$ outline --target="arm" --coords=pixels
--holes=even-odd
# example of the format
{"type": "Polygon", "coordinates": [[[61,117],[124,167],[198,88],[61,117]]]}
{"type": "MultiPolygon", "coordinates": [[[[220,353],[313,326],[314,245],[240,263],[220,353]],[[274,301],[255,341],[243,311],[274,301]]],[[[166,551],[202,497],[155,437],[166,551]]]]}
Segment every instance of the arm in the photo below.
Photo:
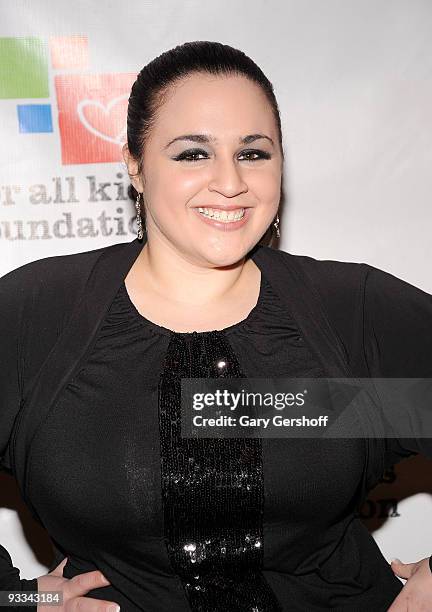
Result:
{"type": "MultiPolygon", "coordinates": [[[[432,378],[432,295],[386,272],[368,265],[365,286],[365,355],[371,377],[382,378],[432,378]]],[[[386,443],[386,465],[392,465],[406,457],[420,453],[432,458],[432,437],[424,438],[387,438],[386,443]]],[[[432,573],[432,555],[429,559],[429,568],[432,573]]]]}
{"type": "MultiPolygon", "coordinates": [[[[100,249],[83,254],[46,258],[26,264],[0,278],[0,468],[16,477],[14,464],[10,446],[12,430],[23,399],[32,387],[33,382],[46,358],[67,323],[87,278],[88,264],[93,261],[94,253],[99,253],[100,249]]],[[[97,569],[68,579],[62,576],[67,557],[52,539],[55,556],[49,573],[30,580],[20,578],[20,571],[14,567],[9,552],[0,544],[0,590],[62,591],[65,604],[85,608],[88,600],[84,598],[89,591],[99,586],[106,586],[110,583],[97,569]]],[[[115,602],[100,600],[101,610],[105,610],[115,602]]],[[[36,611],[36,606],[25,606],[26,610],[36,611]]]]}
{"type": "Polygon", "coordinates": [[[37,578],[28,580],[26,579],[20,579],[20,572],[18,568],[14,567],[9,553],[4,547],[0,545],[0,590],[13,591],[22,591],[27,590],[34,591],[38,591],[38,587],[37,578]]]}
{"type": "MultiPolygon", "coordinates": [[[[371,378],[417,378],[432,379],[432,295],[386,272],[367,265],[364,302],[365,332],[364,336],[365,356],[371,378]]],[[[411,455],[420,453],[432,459],[432,437],[404,438],[387,438],[387,457],[389,465],[411,455]]]]}
{"type": "MultiPolygon", "coordinates": [[[[23,308],[21,295],[22,291],[18,284],[17,279],[13,273],[10,273],[0,279],[0,470],[9,471],[9,463],[5,455],[15,417],[19,409],[21,397],[21,357],[19,351],[20,329],[20,322],[23,308]]],[[[0,545],[0,590],[37,590],[37,579],[28,580],[20,578],[20,571],[13,566],[11,556],[5,548],[0,545]]]]}

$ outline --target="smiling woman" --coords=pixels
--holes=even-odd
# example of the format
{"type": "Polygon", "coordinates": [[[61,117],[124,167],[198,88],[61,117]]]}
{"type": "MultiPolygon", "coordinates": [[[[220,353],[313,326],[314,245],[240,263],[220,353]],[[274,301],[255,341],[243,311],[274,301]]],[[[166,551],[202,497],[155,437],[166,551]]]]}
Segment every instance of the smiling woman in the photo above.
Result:
{"type": "MultiPolygon", "coordinates": [[[[135,133],[142,133],[142,122],[136,119],[145,112],[145,104],[132,89],[131,105],[135,112],[130,112],[128,143],[123,149],[136,196],[143,195],[146,227],[148,238],[148,249],[158,259],[167,244],[173,245],[187,260],[221,266],[240,261],[266,232],[276,215],[280,201],[283,155],[279,130],[274,108],[260,85],[243,74],[233,71],[216,76],[194,69],[171,83],[148,136],[142,135],[139,148],[135,148],[135,133]],[[243,211],[239,219],[228,219],[228,211],[243,211]]],[[[219,275],[208,270],[209,275],[222,283],[220,294],[225,293],[234,282],[242,267],[238,267],[229,274],[219,275]]],[[[214,293],[210,283],[209,290],[214,293]]]]}
{"type": "Polygon", "coordinates": [[[366,437],[345,439],[230,437],[182,437],[182,378],[229,378],[303,378],[432,377],[432,296],[368,264],[319,260],[279,251],[261,243],[271,227],[277,235],[284,156],[279,112],[272,86],[259,67],[241,51],[216,42],[196,41],[168,50],[141,70],[129,97],[127,142],[123,149],[137,211],[138,239],[77,254],[47,258],[27,264],[0,279],[2,362],[0,369],[0,466],[15,474],[24,498],[48,532],[57,549],[52,572],[31,581],[21,580],[6,550],[0,546],[0,588],[17,590],[62,591],[65,610],[79,609],[108,611],[115,602],[125,612],[323,612],[381,611],[407,609],[406,599],[432,597],[432,576],[427,559],[421,559],[404,587],[359,519],[359,509],[387,466],[418,452],[432,453],[430,439],[373,439],[366,437]]]}

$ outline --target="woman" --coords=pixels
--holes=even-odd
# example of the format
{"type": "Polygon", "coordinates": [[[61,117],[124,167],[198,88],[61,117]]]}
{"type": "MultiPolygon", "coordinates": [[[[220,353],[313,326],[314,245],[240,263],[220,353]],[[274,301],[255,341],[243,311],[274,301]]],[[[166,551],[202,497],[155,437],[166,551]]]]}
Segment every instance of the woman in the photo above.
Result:
{"type": "Polygon", "coordinates": [[[432,575],[428,560],[389,566],[359,517],[359,508],[387,466],[417,452],[432,452],[427,440],[365,439],[187,439],[180,436],[180,379],[191,377],[430,377],[432,296],[368,264],[322,261],[278,251],[260,243],[270,226],[278,232],[283,156],[280,116],[271,84],[252,60],[236,49],[214,42],[190,42],[165,53],[143,68],[131,90],[128,113],[128,136],[124,151],[137,209],[138,239],[78,254],[46,258],[18,268],[1,279],[2,339],[0,456],[2,467],[15,475],[24,499],[51,536],[56,553],[55,570],[34,580],[21,580],[5,548],[0,549],[0,588],[63,592],[63,610],[106,610],[118,603],[123,611],[310,611],[419,610],[432,605],[432,575]]]}

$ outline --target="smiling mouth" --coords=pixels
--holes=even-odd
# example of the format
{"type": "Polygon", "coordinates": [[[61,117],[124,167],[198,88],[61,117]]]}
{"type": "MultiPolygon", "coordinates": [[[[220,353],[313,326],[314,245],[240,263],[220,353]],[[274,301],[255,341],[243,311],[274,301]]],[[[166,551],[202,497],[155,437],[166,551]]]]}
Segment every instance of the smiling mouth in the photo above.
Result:
{"type": "Polygon", "coordinates": [[[240,208],[235,210],[229,211],[217,209],[208,208],[204,207],[200,207],[196,210],[205,217],[227,223],[235,222],[243,218],[245,214],[245,208],[240,208]]]}

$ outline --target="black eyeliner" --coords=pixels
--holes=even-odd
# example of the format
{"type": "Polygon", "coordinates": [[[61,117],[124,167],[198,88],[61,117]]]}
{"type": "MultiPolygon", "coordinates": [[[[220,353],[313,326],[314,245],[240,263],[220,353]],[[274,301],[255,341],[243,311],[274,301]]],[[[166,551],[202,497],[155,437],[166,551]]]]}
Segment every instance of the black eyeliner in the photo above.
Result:
{"type": "MultiPolygon", "coordinates": [[[[195,148],[193,149],[189,149],[181,153],[178,156],[171,158],[176,161],[181,161],[185,159],[190,156],[200,154],[208,155],[206,150],[195,148]]],[[[257,161],[260,159],[271,159],[272,155],[266,151],[254,149],[245,150],[240,153],[243,154],[256,154],[260,156],[256,159],[248,160],[249,161],[257,161]]],[[[199,159],[194,161],[200,161],[199,159]]]]}

